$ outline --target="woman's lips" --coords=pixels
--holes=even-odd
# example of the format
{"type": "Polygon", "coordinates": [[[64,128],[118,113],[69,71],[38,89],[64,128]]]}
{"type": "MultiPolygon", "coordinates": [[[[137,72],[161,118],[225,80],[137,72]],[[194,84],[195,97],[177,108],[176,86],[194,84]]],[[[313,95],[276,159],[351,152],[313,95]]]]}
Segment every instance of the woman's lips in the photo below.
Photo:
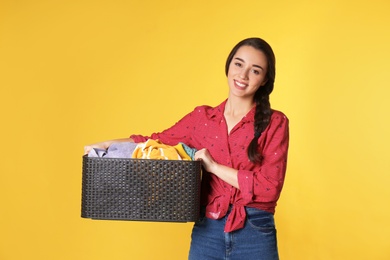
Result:
{"type": "Polygon", "coordinates": [[[247,87],[249,85],[236,80],[234,80],[234,82],[236,86],[237,87],[241,89],[243,89],[247,87]]]}

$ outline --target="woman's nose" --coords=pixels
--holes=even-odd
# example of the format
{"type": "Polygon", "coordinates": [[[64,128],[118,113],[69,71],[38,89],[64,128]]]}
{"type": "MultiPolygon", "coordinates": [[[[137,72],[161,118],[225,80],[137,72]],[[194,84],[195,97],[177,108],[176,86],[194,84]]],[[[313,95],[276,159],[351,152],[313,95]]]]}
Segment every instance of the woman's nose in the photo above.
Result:
{"type": "Polygon", "coordinates": [[[240,75],[239,75],[241,79],[247,79],[248,77],[248,70],[244,69],[242,71],[241,69],[240,75]]]}

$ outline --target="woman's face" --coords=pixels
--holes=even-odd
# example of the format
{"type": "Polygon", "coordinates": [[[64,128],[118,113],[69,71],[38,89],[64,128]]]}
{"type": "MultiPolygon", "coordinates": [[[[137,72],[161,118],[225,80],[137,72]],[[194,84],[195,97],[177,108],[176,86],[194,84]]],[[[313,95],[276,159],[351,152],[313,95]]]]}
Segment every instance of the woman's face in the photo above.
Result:
{"type": "Polygon", "coordinates": [[[252,98],[259,87],[263,86],[266,82],[267,64],[268,64],[267,59],[265,55],[262,51],[256,49],[250,46],[243,46],[238,49],[231,62],[229,66],[228,75],[227,75],[230,94],[239,97],[248,98],[248,97],[252,98]]]}

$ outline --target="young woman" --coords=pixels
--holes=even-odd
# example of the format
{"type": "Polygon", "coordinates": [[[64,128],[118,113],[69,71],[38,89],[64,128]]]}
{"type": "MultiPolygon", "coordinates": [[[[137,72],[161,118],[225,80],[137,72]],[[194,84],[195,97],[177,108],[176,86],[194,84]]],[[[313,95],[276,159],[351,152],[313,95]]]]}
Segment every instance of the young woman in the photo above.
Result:
{"type": "Polygon", "coordinates": [[[274,215],[276,204],[283,186],[286,168],[289,138],[288,119],[282,112],[271,109],[269,100],[269,96],[273,90],[275,77],[275,56],[269,44],[260,38],[248,38],[238,43],[232,50],[227,59],[225,70],[229,88],[228,98],[216,107],[200,106],[196,108],[167,130],[147,136],[133,135],[128,138],[103,142],[85,147],[85,153],[94,148],[107,148],[112,142],[123,141],[143,142],[150,138],[157,139],[168,145],[176,145],[179,141],[197,149],[194,159],[201,160],[205,170],[202,181],[202,204],[201,217],[193,227],[189,259],[203,260],[212,259],[243,259],[272,260],[279,259],[278,255],[274,215]]]}

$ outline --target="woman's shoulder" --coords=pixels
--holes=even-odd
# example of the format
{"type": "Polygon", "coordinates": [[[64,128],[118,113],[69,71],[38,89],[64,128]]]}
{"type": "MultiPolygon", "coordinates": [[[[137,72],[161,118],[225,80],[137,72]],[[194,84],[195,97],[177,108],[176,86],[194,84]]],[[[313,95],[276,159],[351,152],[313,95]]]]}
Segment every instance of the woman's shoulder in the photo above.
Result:
{"type": "Polygon", "coordinates": [[[224,105],[226,101],[225,101],[220,104],[216,106],[204,105],[200,105],[195,107],[192,113],[198,113],[210,116],[221,114],[223,114],[224,109],[224,105]]]}
{"type": "Polygon", "coordinates": [[[272,112],[271,118],[279,118],[286,119],[288,120],[287,116],[281,111],[273,109],[272,112]]]}
{"type": "Polygon", "coordinates": [[[198,105],[200,106],[196,106],[193,110],[195,112],[207,111],[212,109],[213,107],[209,105],[198,105]]]}
{"type": "Polygon", "coordinates": [[[272,110],[271,121],[279,121],[281,123],[287,123],[288,125],[289,121],[289,120],[287,116],[282,112],[278,110],[274,110],[274,109],[272,110]]]}

